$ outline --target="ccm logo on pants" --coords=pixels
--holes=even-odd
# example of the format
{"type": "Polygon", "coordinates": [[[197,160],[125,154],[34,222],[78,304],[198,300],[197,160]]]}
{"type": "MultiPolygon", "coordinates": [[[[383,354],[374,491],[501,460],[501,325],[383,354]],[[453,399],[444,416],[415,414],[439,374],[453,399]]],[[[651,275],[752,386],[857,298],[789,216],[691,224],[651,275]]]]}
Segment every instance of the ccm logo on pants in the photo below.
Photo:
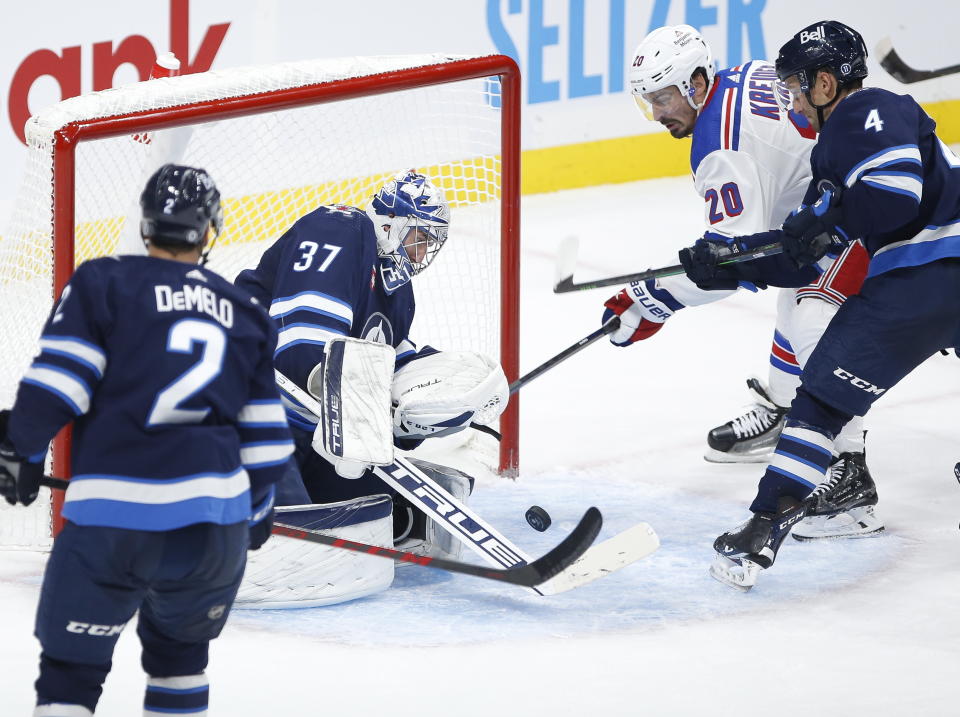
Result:
{"type": "Polygon", "coordinates": [[[834,370],[833,374],[842,380],[848,381],[853,386],[872,394],[879,395],[886,391],[886,388],[881,388],[854,375],[839,367],[834,370]]]}
{"type": "Polygon", "coordinates": [[[70,621],[65,629],[69,632],[94,636],[113,636],[121,633],[124,627],[124,624],[116,625],[103,625],[91,624],[74,621],[70,621]]]}

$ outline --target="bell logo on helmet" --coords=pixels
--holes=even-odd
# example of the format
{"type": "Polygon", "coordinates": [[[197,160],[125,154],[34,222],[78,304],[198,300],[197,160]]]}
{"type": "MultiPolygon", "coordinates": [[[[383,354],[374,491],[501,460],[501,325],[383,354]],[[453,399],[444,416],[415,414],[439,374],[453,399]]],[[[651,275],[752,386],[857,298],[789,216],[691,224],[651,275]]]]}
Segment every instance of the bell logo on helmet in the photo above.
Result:
{"type": "Polygon", "coordinates": [[[800,43],[803,44],[811,41],[818,40],[822,41],[825,40],[825,31],[822,25],[812,31],[807,31],[805,30],[800,33],[800,43]]]}

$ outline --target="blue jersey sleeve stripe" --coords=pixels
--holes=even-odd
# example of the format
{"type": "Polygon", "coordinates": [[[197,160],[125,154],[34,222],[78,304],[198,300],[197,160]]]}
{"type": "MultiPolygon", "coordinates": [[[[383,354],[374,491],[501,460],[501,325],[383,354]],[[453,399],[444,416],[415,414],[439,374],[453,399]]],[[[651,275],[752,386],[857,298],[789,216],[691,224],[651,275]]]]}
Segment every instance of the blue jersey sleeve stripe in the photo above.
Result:
{"type": "Polygon", "coordinates": [[[275,320],[282,319],[301,312],[306,313],[323,316],[346,325],[349,329],[352,325],[351,320],[345,317],[323,310],[316,308],[299,306],[282,313],[277,313],[271,312],[271,317],[275,320]]]}
{"type": "Polygon", "coordinates": [[[44,389],[57,396],[68,404],[76,415],[82,415],[89,410],[92,392],[88,385],[76,375],[64,369],[50,365],[38,363],[34,363],[23,376],[24,382],[44,389]]]}
{"type": "Polygon", "coordinates": [[[313,309],[331,314],[352,325],[353,317],[353,308],[349,303],[337,298],[320,292],[306,291],[290,296],[277,298],[271,303],[269,314],[273,317],[287,314],[296,309],[313,309]]]}
{"type": "Polygon", "coordinates": [[[280,400],[270,400],[272,401],[249,402],[243,407],[238,415],[238,423],[243,426],[256,427],[282,426],[286,424],[284,408],[280,400]]]}
{"type": "Polygon", "coordinates": [[[287,325],[278,332],[278,337],[276,353],[297,342],[307,342],[317,344],[324,344],[330,339],[336,336],[346,336],[344,332],[328,328],[323,328],[310,324],[297,323],[287,325]]]}
{"type": "Polygon", "coordinates": [[[293,454],[294,446],[293,441],[279,441],[277,442],[261,442],[242,444],[240,448],[241,461],[246,468],[259,468],[282,464],[293,454]]]}
{"type": "Polygon", "coordinates": [[[888,164],[909,161],[921,164],[920,150],[916,144],[907,144],[885,149],[868,157],[852,168],[845,178],[844,183],[846,187],[850,187],[868,170],[888,164]]]}
{"type": "Polygon", "coordinates": [[[78,338],[72,337],[60,337],[42,336],[39,342],[40,347],[42,351],[70,358],[93,371],[97,378],[101,378],[107,363],[107,356],[100,347],[78,338]]]}
{"type": "Polygon", "coordinates": [[[872,173],[861,177],[862,182],[879,189],[910,197],[919,203],[922,195],[922,182],[917,179],[915,175],[900,173],[896,176],[892,173],[876,174],[872,173]]]}
{"type": "Polygon", "coordinates": [[[954,235],[943,234],[946,227],[940,229],[935,233],[942,234],[934,239],[918,240],[920,236],[934,233],[924,229],[911,241],[887,246],[873,256],[869,264],[867,279],[897,268],[922,265],[944,258],[960,257],[960,226],[954,225],[954,235]]]}

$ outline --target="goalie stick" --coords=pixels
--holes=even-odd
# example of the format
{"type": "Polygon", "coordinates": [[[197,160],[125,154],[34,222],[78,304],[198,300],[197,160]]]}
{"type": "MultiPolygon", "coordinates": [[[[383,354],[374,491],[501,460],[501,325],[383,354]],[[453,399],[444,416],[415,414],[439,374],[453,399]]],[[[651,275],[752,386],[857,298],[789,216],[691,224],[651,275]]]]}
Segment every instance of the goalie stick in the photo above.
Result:
{"type": "MultiPolygon", "coordinates": [[[[661,268],[578,283],[573,282],[578,250],[578,240],[574,237],[567,237],[561,244],[558,252],[556,264],[556,281],[553,289],[554,293],[566,293],[653,279],[679,275],[685,273],[682,265],[673,265],[661,268]]],[[[776,255],[783,252],[782,244],[777,243],[765,245],[739,254],[717,263],[721,266],[776,255]]]]}
{"type": "MultiPolygon", "coordinates": [[[[516,568],[532,562],[528,556],[475,512],[453,496],[403,456],[396,455],[393,464],[372,467],[374,474],[406,498],[448,532],[490,563],[500,568],[516,568]]],[[[542,589],[534,588],[539,594],[553,594],[581,586],[649,555],[659,547],[659,540],[650,525],[641,523],[586,551],[575,563],[546,583],[542,589]]],[[[281,373],[275,371],[278,386],[308,410],[318,415],[322,409],[316,399],[281,373]]]]}
{"type": "Polygon", "coordinates": [[[902,59],[893,47],[889,37],[884,37],[877,44],[875,50],[876,54],[879,58],[879,63],[886,72],[903,84],[910,84],[921,81],[940,77],[960,72],[960,64],[945,67],[933,70],[918,70],[911,67],[902,59]]]}
{"type": "MultiPolygon", "coordinates": [[[[277,522],[273,524],[272,533],[278,535],[389,559],[399,562],[407,563],[509,583],[525,587],[535,588],[560,574],[580,557],[593,543],[602,525],[602,519],[599,509],[589,508],[573,530],[555,547],[533,562],[506,569],[495,569],[443,558],[422,556],[414,553],[340,538],[317,531],[277,522]]],[[[41,485],[64,491],[70,485],[68,480],[43,475],[41,485]]]]}

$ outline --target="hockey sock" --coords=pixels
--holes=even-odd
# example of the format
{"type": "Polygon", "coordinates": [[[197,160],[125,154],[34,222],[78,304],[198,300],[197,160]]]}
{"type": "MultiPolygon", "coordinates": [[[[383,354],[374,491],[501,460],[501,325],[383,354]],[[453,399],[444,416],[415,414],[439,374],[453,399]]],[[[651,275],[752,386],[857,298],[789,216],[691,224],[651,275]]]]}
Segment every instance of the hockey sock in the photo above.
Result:
{"type": "Polygon", "coordinates": [[[750,511],[777,514],[780,497],[793,497],[799,501],[804,499],[823,479],[832,459],[833,442],[831,438],[811,428],[787,425],[784,429],[779,440],[772,460],[760,481],[757,495],[750,507],[750,511]]]}
{"type": "Polygon", "coordinates": [[[189,714],[193,717],[205,717],[207,713],[209,690],[209,682],[205,673],[194,675],[158,678],[148,677],[144,703],[143,717],[169,717],[170,713],[189,714]]]}

